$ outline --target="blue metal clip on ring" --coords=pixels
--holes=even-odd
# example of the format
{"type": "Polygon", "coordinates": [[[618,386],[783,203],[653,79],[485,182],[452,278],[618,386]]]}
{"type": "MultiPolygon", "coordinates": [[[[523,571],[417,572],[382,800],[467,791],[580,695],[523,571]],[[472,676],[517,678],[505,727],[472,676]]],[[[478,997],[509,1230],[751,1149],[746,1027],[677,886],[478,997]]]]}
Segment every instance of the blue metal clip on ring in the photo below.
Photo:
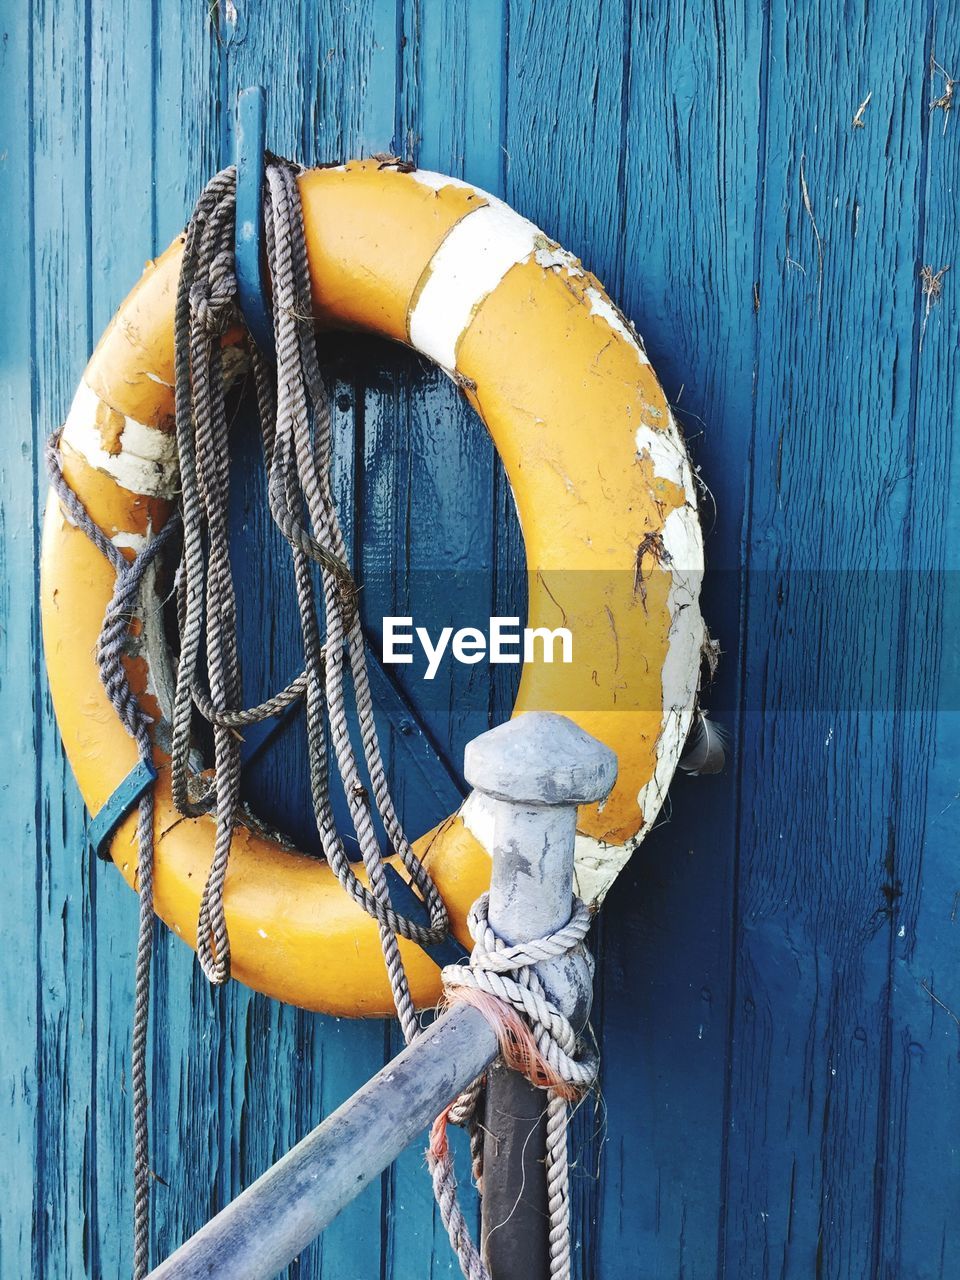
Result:
{"type": "Polygon", "coordinates": [[[91,821],[88,828],[88,838],[98,857],[106,861],[110,860],[110,841],[117,828],[127,815],[138,803],[145,791],[156,782],[158,774],[151,760],[141,760],[124,778],[91,821]]]}
{"type": "Polygon", "coordinates": [[[235,265],[240,309],[247,326],[261,353],[271,359],[276,359],[272,316],[266,301],[265,276],[263,193],[265,170],[266,91],[262,86],[252,86],[241,91],[238,97],[236,143],[236,176],[235,265]]]}

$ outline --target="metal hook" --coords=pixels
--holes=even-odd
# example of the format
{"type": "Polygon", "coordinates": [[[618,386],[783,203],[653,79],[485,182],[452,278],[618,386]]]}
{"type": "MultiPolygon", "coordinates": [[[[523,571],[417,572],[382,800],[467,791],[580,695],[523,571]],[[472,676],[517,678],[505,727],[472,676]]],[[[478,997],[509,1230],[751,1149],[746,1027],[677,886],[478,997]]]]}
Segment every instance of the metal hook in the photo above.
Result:
{"type": "Polygon", "coordinates": [[[265,276],[263,193],[265,170],[266,90],[261,86],[252,86],[240,91],[237,103],[235,261],[239,305],[248,329],[261,352],[270,359],[276,358],[272,315],[266,301],[265,276]]]}

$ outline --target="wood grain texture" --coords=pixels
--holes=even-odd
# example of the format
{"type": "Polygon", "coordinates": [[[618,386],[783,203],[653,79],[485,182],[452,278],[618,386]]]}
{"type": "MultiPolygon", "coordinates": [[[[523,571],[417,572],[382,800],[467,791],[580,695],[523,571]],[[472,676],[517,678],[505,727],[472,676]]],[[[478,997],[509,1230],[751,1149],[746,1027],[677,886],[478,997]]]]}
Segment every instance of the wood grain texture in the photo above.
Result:
{"type": "MultiPolygon", "coordinates": [[[[268,86],[270,145],[309,164],[390,150],[493,190],[585,259],[637,325],[714,498],[704,612],[726,655],[708,702],[734,735],[735,763],[721,778],[676,781],[667,812],[611,894],[599,922],[596,1027],[604,1058],[602,1102],[581,1107],[573,1132],[576,1274],[588,1279],[950,1280],[958,1273],[960,1172],[960,873],[957,869],[960,760],[958,350],[958,119],[929,105],[945,88],[929,59],[960,75],[957,0],[925,4],[640,4],[638,0],[375,0],[139,6],[127,0],[84,0],[77,9],[0,0],[5,110],[0,128],[0,215],[7,239],[7,285],[0,300],[1,706],[11,761],[0,785],[0,813],[13,834],[1,915],[12,961],[0,976],[0,1277],[118,1277],[127,1274],[130,1206],[129,1047],[135,903],[119,879],[84,850],[84,815],[60,749],[40,665],[34,566],[45,434],[62,419],[92,344],[146,259],[179,231],[205,178],[232,158],[234,99],[243,84],[268,86]],[[948,267],[939,300],[925,297],[919,272],[948,267]]],[[[335,337],[325,352],[335,417],[337,491],[372,625],[391,610],[438,623],[513,611],[522,595],[522,542],[501,470],[483,431],[447,381],[407,352],[335,337]],[[461,569],[457,598],[437,592],[436,569],[461,569]]],[[[393,1028],[306,1015],[235,987],[211,992],[186,947],[163,931],[156,952],[152,1092],[157,1257],[166,1253],[370,1075],[398,1048],[393,1028]]],[[[456,1274],[415,1146],[290,1268],[301,1280],[399,1280],[456,1274]]],[[[255,569],[240,601],[250,695],[290,678],[296,657],[291,594],[269,563],[278,552],[241,416],[232,526],[255,569]]],[[[456,764],[468,737],[509,710],[513,684],[460,667],[439,678],[420,712],[456,764]]],[[[248,773],[250,791],[305,830],[302,732],[295,724],[248,773]]],[[[397,799],[413,814],[423,799],[398,775],[397,799]]]]}
{"type": "MultiPolygon", "coordinates": [[[[910,524],[902,555],[908,570],[903,612],[906,621],[903,661],[898,676],[895,875],[898,883],[897,926],[891,932],[889,1007],[890,1090],[883,1161],[883,1236],[877,1245],[878,1273],[884,1277],[911,1275],[923,1280],[947,1278],[955,1268],[960,1244],[953,1177],[960,1163],[960,994],[956,963],[960,947],[960,876],[956,860],[960,782],[960,576],[960,502],[960,443],[957,431],[959,319],[948,294],[940,301],[915,294],[912,355],[910,524]]],[[[918,224],[917,262],[936,273],[957,258],[956,199],[960,154],[939,110],[921,115],[922,159],[920,177],[923,218],[918,224]]],[[[932,6],[926,37],[932,57],[949,60],[957,16],[946,5],[932,6]]],[[[944,75],[937,71],[926,79],[923,92],[930,103],[943,96],[944,75]]]]}
{"type": "Polygon", "coordinates": [[[33,36],[27,24],[22,24],[4,36],[0,64],[9,89],[6,95],[5,159],[0,168],[0,203],[22,229],[9,248],[8,285],[0,294],[0,417],[5,442],[0,470],[0,556],[0,607],[5,624],[0,629],[0,713],[7,728],[8,758],[18,766],[3,773],[0,797],[11,837],[6,889],[0,907],[0,922],[9,950],[18,957],[9,981],[0,982],[0,1121],[0,1201],[4,1205],[0,1235],[0,1275],[32,1274],[36,1189],[36,1143],[39,1097],[37,1052],[41,998],[37,928],[40,906],[36,859],[40,841],[42,786],[38,752],[41,731],[35,701],[35,682],[30,662],[24,660],[38,641],[38,610],[32,586],[36,546],[36,482],[31,417],[35,394],[33,367],[34,244],[32,238],[34,190],[31,133],[33,36]]]}
{"type": "Polygon", "coordinates": [[[759,325],[751,500],[745,543],[748,578],[740,778],[741,823],[725,1228],[725,1264],[735,1273],[763,1258],[770,1275],[872,1278],[878,1274],[889,1138],[891,948],[916,850],[899,839],[903,808],[917,800],[896,791],[898,675],[904,670],[904,641],[916,620],[900,608],[904,541],[918,513],[910,502],[918,236],[923,217],[922,169],[928,39],[922,12],[902,10],[892,39],[888,11],[851,25],[788,7],[771,11],[765,34],[766,119],[759,219],[759,325]],[[852,128],[853,112],[874,84],[873,117],[852,128]]]}
{"type": "MultiPolygon", "coordinates": [[[[749,440],[756,333],[752,301],[759,123],[759,23],[750,6],[726,5],[715,11],[684,5],[661,8],[632,4],[627,15],[621,224],[621,301],[638,326],[709,491],[703,491],[707,564],[704,617],[725,653],[716,684],[703,698],[720,722],[736,735],[741,584],[739,544],[742,517],[749,495],[749,440]]],[[[737,820],[733,778],[675,779],[668,807],[605,910],[604,1021],[605,1092],[609,1143],[603,1154],[598,1274],[705,1277],[715,1275],[723,1193],[724,1112],[729,1043],[729,955],[734,909],[737,820]],[[616,1061],[635,1061],[636,1071],[617,1070],[616,1061]]]]}
{"type": "MultiPolygon", "coordinates": [[[[22,904],[29,915],[36,975],[36,1121],[33,1157],[34,1207],[30,1274],[42,1274],[54,1257],[64,1274],[79,1274],[95,1260],[95,1229],[101,1189],[95,1160],[97,1121],[94,1093],[99,1065],[95,938],[98,887],[95,863],[84,845],[84,821],[58,741],[52,709],[40,679],[34,679],[36,754],[40,790],[37,797],[35,843],[22,851],[36,878],[33,901],[22,904]]],[[[90,277],[89,150],[90,93],[87,15],[81,10],[34,26],[32,43],[33,251],[32,363],[34,423],[58,421],[69,403],[92,342],[90,277]]],[[[34,503],[38,512],[45,498],[46,480],[34,450],[34,503]]],[[[35,611],[35,574],[17,583],[21,601],[35,611]]],[[[19,669],[33,675],[43,668],[27,654],[40,648],[16,655],[19,669]]],[[[110,1172],[106,1170],[106,1200],[113,1198],[110,1172]]],[[[19,965],[13,966],[9,980],[20,984],[19,965]]],[[[34,641],[39,647],[39,627],[34,617],[34,641]]],[[[118,1157],[125,1143],[125,1134],[118,1143],[118,1157]]]]}

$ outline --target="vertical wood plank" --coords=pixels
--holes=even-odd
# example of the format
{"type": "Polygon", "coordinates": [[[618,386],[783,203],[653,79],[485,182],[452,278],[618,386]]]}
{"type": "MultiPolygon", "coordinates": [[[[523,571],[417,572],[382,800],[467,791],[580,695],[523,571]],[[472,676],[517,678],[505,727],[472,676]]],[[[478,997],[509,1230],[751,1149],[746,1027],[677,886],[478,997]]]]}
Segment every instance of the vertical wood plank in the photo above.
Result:
{"type": "MultiPolygon", "coordinates": [[[[89,171],[86,197],[90,224],[90,343],[102,331],[152,253],[153,197],[153,29],[149,8],[122,3],[118,6],[91,0],[86,62],[89,79],[89,171]]],[[[132,1252],[132,1119],[129,1087],[134,958],[137,928],[137,904],[112,866],[92,861],[90,883],[95,970],[90,1050],[94,1127],[91,1160],[96,1177],[92,1269],[120,1276],[130,1271],[132,1252]]],[[[157,1132],[158,1095],[155,1071],[151,1080],[152,1166],[164,1178],[165,1163],[157,1160],[163,1137],[157,1132]]],[[[155,1200],[162,1197],[164,1182],[154,1181],[155,1200]]],[[[71,778],[70,793],[74,804],[80,805],[71,778]]]]}
{"type": "MultiPolygon", "coordinates": [[[[703,602],[704,616],[723,653],[716,684],[703,692],[703,703],[735,738],[739,682],[740,606],[739,544],[746,501],[756,333],[752,291],[755,267],[753,212],[758,188],[758,134],[761,126],[760,16],[737,4],[709,10],[678,4],[656,7],[633,4],[628,15],[626,38],[628,87],[624,113],[618,214],[622,236],[621,303],[637,325],[709,491],[701,494],[708,567],[703,602]]],[[[736,861],[735,764],[718,778],[675,778],[664,814],[606,903],[601,968],[606,1139],[600,1167],[602,1216],[596,1269],[604,1275],[714,1276],[722,1199],[724,1074],[728,1050],[730,921],[736,861]]]]}
{"type": "MultiPolygon", "coordinates": [[[[239,1189],[238,1099],[246,1066],[245,1016],[252,996],[234,986],[218,992],[209,988],[192,954],[181,941],[161,928],[156,951],[154,993],[154,1125],[158,1182],[155,1189],[157,1256],[165,1256],[239,1189]]],[[[184,224],[199,191],[219,165],[220,116],[217,95],[224,47],[218,7],[183,5],[155,14],[153,40],[155,75],[153,116],[154,202],[152,229],[156,249],[163,248],[184,224]]]]}
{"type": "Polygon", "coordinates": [[[0,206],[8,249],[5,287],[0,295],[0,422],[4,431],[0,469],[0,710],[11,763],[0,787],[0,808],[9,840],[1,920],[8,955],[16,958],[0,972],[0,1074],[4,1103],[0,1113],[0,1203],[4,1204],[0,1246],[0,1274],[17,1276],[33,1274],[33,1224],[43,1204],[36,1196],[35,1135],[40,1086],[38,1075],[38,1017],[40,996],[36,924],[41,904],[37,877],[42,779],[39,773],[35,675],[28,656],[37,650],[39,623],[35,593],[30,590],[35,559],[36,452],[31,427],[33,400],[33,144],[30,127],[33,115],[32,26],[28,9],[7,7],[2,14],[0,60],[7,104],[0,127],[0,206]]]}
{"type": "MultiPolygon", "coordinates": [[[[275,150],[310,164],[393,148],[396,125],[397,5],[372,0],[349,8],[326,3],[312,9],[287,3],[266,7],[238,3],[230,20],[221,26],[223,142],[221,163],[232,162],[233,114],[237,91],[246,84],[263,83],[268,91],[268,143],[275,150]]],[[[256,997],[247,1011],[248,1057],[241,1104],[232,1119],[242,1133],[240,1180],[246,1184],[382,1066],[387,1046],[383,1024],[324,1018],[291,1009],[278,1009],[256,997]]],[[[237,468],[239,519],[249,550],[264,566],[260,580],[273,604],[271,629],[264,636],[261,611],[248,609],[245,618],[245,658],[256,680],[272,688],[290,678],[297,659],[295,602],[269,569],[270,556],[286,557],[265,514],[261,477],[243,483],[237,468]]],[[[351,1205],[290,1269],[293,1276],[375,1275],[382,1270],[382,1224],[388,1216],[377,1184],[351,1205]]],[[[334,339],[326,354],[334,409],[337,491],[343,524],[352,539],[356,504],[365,501],[357,492],[355,469],[364,414],[363,367],[345,345],[334,339]]],[[[306,777],[302,730],[287,734],[282,748],[259,774],[255,788],[291,800],[291,774],[306,777]]],[[[302,829],[309,827],[302,787],[298,803],[302,829]]],[[[253,465],[256,447],[242,448],[242,461],[253,465]]]]}
{"type": "MultiPolygon", "coordinates": [[[[248,997],[240,993],[240,1013],[230,1003],[235,993],[211,992],[186,942],[160,925],[154,953],[153,1002],[152,1103],[154,1161],[158,1177],[154,1189],[155,1257],[164,1258],[228,1198],[233,1186],[229,1163],[223,1157],[224,1144],[236,1141],[236,1117],[229,1085],[245,1067],[231,1056],[228,1026],[241,1021],[248,997]],[[232,1009],[229,1024],[224,1007],[232,1009]]],[[[151,144],[153,196],[150,224],[153,252],[162,251],[186,223],[200,190],[219,165],[220,121],[217,96],[222,48],[217,7],[186,2],[153,10],[152,38],[153,80],[151,144]]],[[[129,897],[121,884],[116,891],[129,897]]],[[[233,1040],[243,1033],[232,1029],[233,1040]]]]}
{"type": "MultiPolygon", "coordinates": [[[[507,6],[507,64],[504,112],[504,196],[510,204],[587,263],[620,302],[623,254],[622,186],[628,13],[626,3],[571,3],[558,23],[556,9],[528,0],[512,0],[507,6]]],[[[606,1139],[601,1110],[595,1111],[589,1098],[575,1120],[570,1142],[575,1162],[571,1181],[574,1261],[579,1275],[592,1276],[599,1266],[602,1173],[608,1162],[600,1153],[606,1139]]],[[[509,594],[522,543],[507,524],[498,536],[498,597],[509,594]]],[[[602,1046],[607,1011],[601,965],[594,1022],[602,1046]]],[[[498,510],[512,513],[512,499],[505,484],[498,487],[498,510]]],[[[608,932],[606,920],[593,932],[592,947],[602,952],[608,932]]],[[[610,1256],[619,1257],[623,1243],[617,1239],[610,1256]]],[[[501,714],[509,710],[501,697],[494,704],[501,714]]],[[[605,1095],[608,1085],[605,1072],[601,1084],[605,1095]]]]}
{"type": "Polygon", "coordinates": [[[624,46],[627,6],[621,1],[599,5],[573,0],[559,23],[555,9],[532,0],[511,0],[508,6],[509,54],[506,113],[507,200],[553,238],[589,263],[591,269],[615,291],[619,281],[621,203],[618,182],[622,149],[624,46]]]}
{"type": "MultiPolygon", "coordinates": [[[[435,635],[442,625],[484,627],[494,609],[491,588],[496,540],[494,494],[501,468],[483,425],[447,378],[418,359],[408,359],[398,409],[407,431],[393,482],[396,521],[392,533],[374,523],[363,526],[371,543],[399,548],[389,611],[411,616],[435,635]]],[[[439,6],[404,3],[398,140],[421,167],[460,176],[483,187],[499,185],[504,7],[496,0],[439,6]]],[[[397,1161],[390,1175],[392,1213],[387,1224],[387,1274],[396,1279],[459,1275],[459,1268],[436,1209],[423,1157],[426,1135],[397,1161]]],[[[411,667],[397,668],[399,679],[458,775],[466,742],[489,727],[490,684],[507,687],[511,703],[517,673],[480,664],[469,668],[448,662],[429,685],[421,679],[424,664],[418,655],[411,667]]],[[[466,1142],[458,1132],[454,1138],[462,1206],[478,1237],[479,1217],[466,1142]]],[[[399,770],[396,782],[401,813],[417,813],[399,770]]],[[[391,1031],[391,1051],[400,1048],[396,1030],[391,1031]]],[[[390,440],[383,440],[384,458],[389,457],[390,440]]],[[[388,610],[371,601],[378,616],[388,610]]]]}
{"type": "MultiPolygon", "coordinates": [[[[948,290],[946,273],[942,298],[927,294],[920,274],[914,278],[913,375],[909,518],[897,599],[902,601],[903,653],[899,675],[894,865],[897,895],[891,928],[890,1085],[881,1162],[882,1238],[878,1243],[878,1276],[945,1280],[955,1269],[960,1240],[956,1211],[960,1173],[960,990],[956,962],[960,952],[960,881],[955,858],[960,842],[960,651],[956,643],[960,621],[960,506],[956,497],[960,474],[960,439],[956,427],[960,392],[956,355],[960,338],[954,290],[948,290]]],[[[925,62],[934,57],[941,67],[920,81],[918,103],[924,137],[923,198],[917,265],[934,273],[960,260],[955,198],[960,172],[954,123],[928,104],[943,96],[946,68],[956,56],[957,4],[941,3],[931,7],[925,62]]]]}
{"type": "MultiPolygon", "coordinates": [[[[62,754],[40,662],[35,665],[36,751],[42,790],[38,798],[36,931],[38,1031],[36,1146],[33,1153],[36,1200],[32,1273],[82,1274],[90,1261],[88,1227],[98,1208],[93,1077],[95,1062],[87,1039],[96,1024],[94,907],[97,875],[84,839],[83,812],[62,754]]],[[[46,480],[41,460],[43,438],[64,418],[90,345],[88,128],[89,120],[89,12],[85,6],[62,12],[40,5],[34,12],[33,65],[33,145],[34,149],[33,260],[35,291],[33,327],[35,502],[38,515],[46,500],[46,480]]],[[[32,602],[34,575],[22,584],[32,602]]],[[[35,628],[33,653],[39,654],[39,629],[35,628]]]]}
{"type": "Polygon", "coordinates": [[[908,514],[911,375],[921,183],[925,26],[919,9],[863,11],[822,3],[812,9],[772,6],[765,55],[767,93],[760,236],[758,371],[752,449],[752,496],[746,544],[748,587],[740,791],[741,837],[723,1265],[733,1274],[859,1278],[876,1277],[889,1064],[889,958],[900,888],[893,737],[898,664],[902,663],[897,610],[885,599],[881,584],[901,565],[908,514]],[[863,129],[853,126],[854,111],[872,89],[863,129]]]}
{"type": "Polygon", "coordinates": [[[405,113],[400,124],[400,138],[414,140],[413,156],[422,167],[452,174],[495,194],[502,194],[504,88],[503,79],[506,57],[506,15],[503,0],[457,0],[441,5],[406,0],[403,32],[411,64],[406,77],[405,113]]]}

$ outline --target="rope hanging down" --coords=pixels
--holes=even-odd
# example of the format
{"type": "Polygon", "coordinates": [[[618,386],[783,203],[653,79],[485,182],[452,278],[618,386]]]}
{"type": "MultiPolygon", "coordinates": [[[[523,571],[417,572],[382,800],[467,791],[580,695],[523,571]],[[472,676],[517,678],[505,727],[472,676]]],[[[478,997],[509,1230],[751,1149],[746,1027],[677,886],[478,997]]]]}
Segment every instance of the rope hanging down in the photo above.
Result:
{"type": "Polygon", "coordinates": [[[214,806],[218,825],[215,848],[198,923],[198,956],[210,981],[221,983],[229,976],[229,944],[223,910],[223,887],[239,805],[240,744],[235,727],[271,715],[298,696],[305,697],[311,794],[324,855],[350,897],[377,919],[400,1023],[412,1035],[417,1021],[401,972],[396,934],[429,946],[447,935],[447,914],[435,886],[411,848],[394,809],[377,739],[356,596],[330,486],[332,443],[329,409],[317,358],[302,221],[293,170],[275,164],[267,170],[266,241],[273,288],[277,359],[276,374],[255,350],[253,359],[271,514],[291,547],[305,665],[298,680],[262,706],[241,712],[236,610],[227,528],[229,454],[221,337],[236,320],[233,238],[235,183],[233,169],[216,176],[201,198],[187,234],[178,295],[176,322],[176,394],[184,547],[178,584],[181,648],[172,718],[172,773],[174,801],[181,812],[194,815],[214,806]],[[426,901],[431,923],[427,929],[397,914],[391,906],[371,810],[347,724],[345,685],[348,673],[353,682],[363,754],[376,808],[388,838],[426,901]],[[334,823],[327,768],[326,719],[370,888],[364,886],[354,872],[334,823]],[[205,780],[191,780],[189,763],[194,706],[214,725],[214,791],[198,805],[192,793],[209,788],[205,780]],[[320,566],[326,629],[323,644],[310,561],[320,566]],[[209,690],[203,687],[198,670],[201,640],[205,638],[209,690]]]}
{"type": "MultiPolygon", "coordinates": [[[[131,622],[136,615],[144,575],[180,523],[175,518],[131,561],[103,534],[63,476],[59,448],[59,431],[47,443],[45,455],[50,481],[68,518],[85,533],[116,571],[114,592],[104,618],[96,654],[101,681],[125,728],[135,740],[141,761],[153,761],[149,721],[129,684],[123,659],[131,622]]],[[[139,913],[135,968],[135,991],[131,1061],[134,1134],[134,1278],[138,1280],[147,1274],[149,1257],[149,1204],[150,1186],[147,1072],[147,1043],[149,1016],[149,988],[154,929],[153,882],[154,798],[152,786],[144,791],[138,802],[138,846],[137,879],[139,913]]]]}
{"type": "MultiPolygon", "coordinates": [[[[234,831],[240,816],[240,728],[274,715],[300,698],[305,701],[311,795],[324,855],[346,892],[377,922],[395,1007],[407,1043],[420,1031],[397,943],[398,935],[429,946],[447,935],[447,914],[435,886],[405,836],[390,795],[377,737],[356,595],[331,491],[332,436],[328,403],[318,364],[302,218],[294,170],[284,163],[267,167],[265,218],[277,354],[275,371],[254,347],[252,356],[271,515],[291,549],[305,666],[294,682],[255,707],[243,709],[235,592],[228,543],[229,454],[222,338],[238,320],[233,249],[236,180],[233,168],[218,173],[201,195],[186,232],[176,308],[176,428],[181,480],[180,514],[131,561],[102,534],[62,476],[57,435],[47,448],[51,481],[66,512],[108,559],[117,573],[114,595],[104,620],[98,652],[101,680],[144,761],[152,757],[149,719],[137,704],[122,659],[145,573],[180,525],[184,544],[176,582],[181,645],[171,717],[171,771],[174,802],[184,815],[215,814],[216,842],[198,918],[198,958],[209,980],[218,985],[229,977],[231,954],[222,897],[234,831]],[[431,924],[426,928],[396,913],[391,902],[373,819],[374,806],[388,838],[427,904],[431,924]],[[327,723],[334,754],[370,887],[354,873],[333,818],[328,777],[327,723]],[[214,776],[196,774],[190,767],[195,711],[213,726],[214,776]],[[352,681],[363,756],[373,795],[364,786],[345,711],[347,680],[352,681]],[[312,568],[319,566],[325,639],[312,568]]],[[[550,1091],[548,1126],[551,1276],[561,1280],[569,1275],[565,1101],[593,1083],[597,1063],[578,1060],[575,1031],[547,999],[530,965],[581,946],[590,921],[582,903],[564,930],[523,948],[505,948],[488,927],[482,899],[469,920],[476,944],[470,966],[443,971],[449,1000],[467,999],[483,1008],[498,1032],[505,1058],[550,1091]]],[[[146,1057],[153,914],[153,796],[149,789],[140,800],[138,882],[140,904],[132,1064],[135,1147],[134,1279],[148,1273],[150,1187],[146,1057]]],[[[474,1280],[488,1276],[456,1202],[456,1180],[441,1126],[456,1116],[474,1124],[475,1165],[479,1173],[476,1120],[480,1083],[441,1118],[429,1155],[438,1203],[465,1275],[474,1280]]]]}

